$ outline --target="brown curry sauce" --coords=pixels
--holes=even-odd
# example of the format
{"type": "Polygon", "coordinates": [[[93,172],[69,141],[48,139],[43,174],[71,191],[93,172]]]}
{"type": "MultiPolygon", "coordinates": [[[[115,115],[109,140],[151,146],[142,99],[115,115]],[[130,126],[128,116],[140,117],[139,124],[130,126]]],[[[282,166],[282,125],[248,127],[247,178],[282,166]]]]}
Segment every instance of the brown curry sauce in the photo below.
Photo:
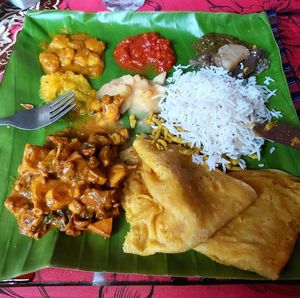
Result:
{"type": "Polygon", "coordinates": [[[47,231],[53,225],[68,235],[75,236],[81,235],[84,230],[90,230],[108,238],[111,234],[113,218],[119,217],[120,212],[119,193],[127,174],[127,167],[118,160],[120,146],[128,140],[129,134],[127,129],[122,129],[117,132],[98,134],[93,134],[88,137],[80,133],[69,130],[57,135],[49,135],[44,146],[26,145],[22,162],[18,169],[19,175],[11,194],[5,201],[5,207],[14,214],[18,222],[20,232],[25,235],[39,240],[47,231]]]}

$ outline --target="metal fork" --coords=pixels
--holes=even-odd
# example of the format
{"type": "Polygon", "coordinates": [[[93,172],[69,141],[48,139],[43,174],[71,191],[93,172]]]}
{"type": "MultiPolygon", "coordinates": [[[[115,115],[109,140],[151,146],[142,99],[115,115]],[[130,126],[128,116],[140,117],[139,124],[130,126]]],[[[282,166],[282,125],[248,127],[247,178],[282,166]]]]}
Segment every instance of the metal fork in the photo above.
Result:
{"type": "Polygon", "coordinates": [[[13,126],[20,129],[27,130],[33,130],[41,128],[51,124],[59,119],[67,113],[76,106],[75,99],[75,92],[71,91],[59,97],[54,101],[46,105],[36,108],[19,112],[12,116],[0,119],[0,126],[13,126]]]}

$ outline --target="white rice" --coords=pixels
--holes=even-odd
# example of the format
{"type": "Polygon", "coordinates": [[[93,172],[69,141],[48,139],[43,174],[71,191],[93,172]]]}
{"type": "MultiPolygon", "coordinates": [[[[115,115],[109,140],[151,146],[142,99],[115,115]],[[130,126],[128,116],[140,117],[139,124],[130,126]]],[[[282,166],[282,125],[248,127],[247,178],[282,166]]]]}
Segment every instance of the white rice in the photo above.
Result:
{"type": "Polygon", "coordinates": [[[265,85],[270,85],[271,82],[275,82],[276,81],[272,78],[268,76],[266,76],[264,82],[265,85]]]}
{"type": "Polygon", "coordinates": [[[263,138],[256,136],[252,129],[255,123],[271,121],[272,117],[281,117],[281,112],[267,109],[265,105],[270,97],[274,95],[276,91],[271,91],[265,86],[257,85],[255,77],[244,80],[231,77],[225,69],[216,67],[203,68],[197,71],[189,71],[184,73],[182,69],[188,66],[179,66],[168,80],[167,93],[160,101],[161,117],[165,120],[164,124],[171,133],[182,138],[198,148],[203,147],[202,154],[208,157],[205,162],[202,155],[193,155],[193,161],[198,164],[206,162],[210,170],[220,166],[224,169],[229,162],[224,156],[240,160],[240,166],[245,169],[246,163],[241,159],[242,155],[256,154],[260,160],[260,149],[264,142],[263,138]],[[176,125],[185,128],[186,132],[177,132],[176,125]]]}
{"type": "Polygon", "coordinates": [[[276,149],[274,146],[272,147],[271,147],[269,152],[270,152],[271,155],[276,149]]]}

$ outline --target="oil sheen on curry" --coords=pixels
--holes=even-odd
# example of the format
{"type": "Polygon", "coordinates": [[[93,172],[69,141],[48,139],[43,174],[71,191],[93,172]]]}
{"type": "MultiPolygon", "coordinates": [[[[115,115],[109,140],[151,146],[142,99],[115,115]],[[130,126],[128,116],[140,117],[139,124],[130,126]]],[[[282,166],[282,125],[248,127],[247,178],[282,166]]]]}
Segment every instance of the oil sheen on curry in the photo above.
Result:
{"type": "Polygon", "coordinates": [[[88,137],[73,131],[66,131],[59,135],[48,136],[45,146],[26,145],[22,162],[18,170],[19,176],[11,195],[5,201],[6,208],[14,214],[18,222],[20,233],[38,239],[45,234],[50,227],[54,226],[68,235],[78,236],[86,229],[108,238],[112,230],[113,219],[120,215],[119,191],[127,174],[127,167],[118,160],[119,147],[129,138],[128,129],[122,129],[118,132],[98,134],[92,134],[88,137]]]}
{"type": "Polygon", "coordinates": [[[78,34],[57,34],[50,43],[44,46],[45,50],[39,56],[39,60],[44,71],[48,73],[71,71],[75,73],[87,75],[92,78],[96,78],[102,74],[104,67],[104,63],[102,56],[105,49],[105,45],[103,41],[94,38],[84,33],[80,33],[78,34]]]}

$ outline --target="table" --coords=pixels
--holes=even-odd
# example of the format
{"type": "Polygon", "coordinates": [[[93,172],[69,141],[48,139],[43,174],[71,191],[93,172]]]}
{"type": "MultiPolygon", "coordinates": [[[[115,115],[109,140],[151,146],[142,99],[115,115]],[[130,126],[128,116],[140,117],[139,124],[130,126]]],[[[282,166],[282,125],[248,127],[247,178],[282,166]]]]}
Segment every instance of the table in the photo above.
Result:
{"type": "MultiPolygon", "coordinates": [[[[283,284],[265,283],[247,283],[239,284],[237,280],[233,286],[230,281],[210,280],[199,278],[186,279],[182,278],[162,277],[158,279],[150,276],[136,275],[106,274],[60,269],[46,269],[24,277],[17,282],[0,284],[0,297],[5,297],[9,295],[15,297],[92,297],[96,296],[103,297],[119,296],[134,297],[144,296],[151,297],[175,296],[180,297],[200,296],[210,297],[218,295],[227,296],[234,292],[236,297],[256,297],[260,295],[265,297],[300,296],[300,285],[296,283],[283,284]],[[153,286],[154,281],[161,286],[153,286]],[[175,285],[167,288],[166,284],[175,285]],[[131,285],[123,287],[124,283],[131,285]],[[193,285],[186,288],[187,284],[193,285]],[[135,287],[141,284],[145,286],[135,287]]],[[[193,1],[188,2],[182,1],[160,0],[146,0],[144,7],[140,10],[151,11],[190,10],[215,11],[247,13],[273,9],[269,13],[270,22],[272,26],[273,32],[281,49],[283,64],[296,109],[300,111],[300,4],[298,0],[282,1],[274,1],[270,0],[254,1],[248,4],[241,0],[229,0],[223,1],[219,0],[193,1]]],[[[21,30],[26,11],[22,11],[4,3],[0,11],[0,75],[4,73],[6,64],[12,51],[17,34],[21,30]]],[[[79,1],[73,0],[43,0],[31,9],[64,9],[88,11],[104,11],[105,8],[100,0],[79,1]]]]}
{"type": "Polygon", "coordinates": [[[6,285],[6,287],[0,287],[0,298],[13,297],[28,297],[33,298],[51,297],[60,298],[94,297],[126,297],[130,298],[139,297],[202,297],[210,298],[217,297],[277,298],[284,297],[299,297],[300,293],[300,286],[297,281],[285,284],[269,283],[260,283],[240,281],[225,281],[207,280],[199,278],[194,278],[190,279],[188,284],[186,279],[180,278],[161,277],[159,284],[153,282],[155,278],[150,276],[136,275],[106,274],[106,281],[102,279],[104,276],[98,273],[87,272],[75,270],[57,269],[45,269],[35,273],[32,284],[24,283],[27,285],[15,283],[13,286],[6,285]],[[126,285],[123,284],[126,280],[126,285]]]}

